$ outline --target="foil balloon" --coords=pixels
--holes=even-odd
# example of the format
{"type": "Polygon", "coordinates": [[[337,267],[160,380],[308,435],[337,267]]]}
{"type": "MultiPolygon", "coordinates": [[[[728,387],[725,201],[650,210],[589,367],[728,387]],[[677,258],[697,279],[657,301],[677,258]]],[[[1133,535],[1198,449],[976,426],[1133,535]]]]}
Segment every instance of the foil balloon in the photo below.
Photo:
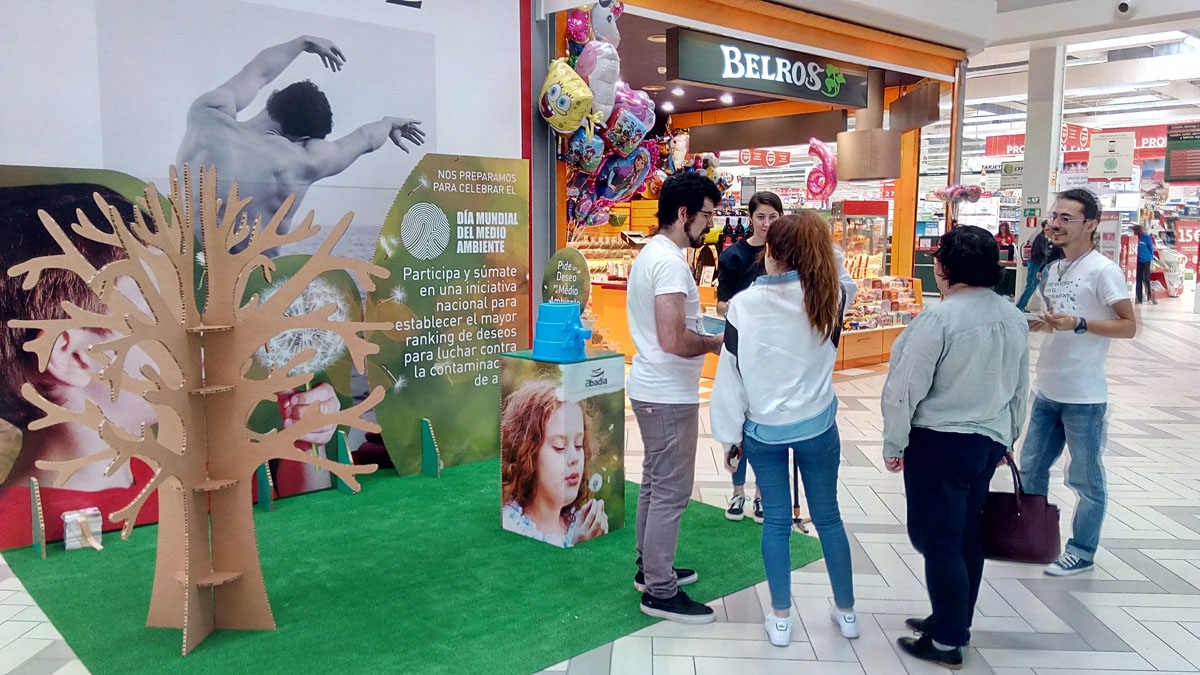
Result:
{"type": "Polygon", "coordinates": [[[581,127],[564,140],[560,158],[577,171],[587,174],[594,173],[599,167],[604,158],[605,152],[604,143],[599,136],[588,134],[586,129],[581,127]]]}
{"type": "Polygon", "coordinates": [[[623,11],[623,3],[618,0],[599,0],[589,8],[591,39],[600,40],[610,43],[616,47],[620,42],[620,35],[616,25],[616,21],[623,11]]]}
{"type": "Polygon", "coordinates": [[[557,59],[551,63],[538,100],[538,110],[555,131],[561,134],[570,134],[584,125],[589,136],[592,132],[592,125],[603,120],[600,116],[590,113],[593,97],[591,91],[581,77],[566,63],[565,59],[557,59]]]}
{"type": "Polygon", "coordinates": [[[966,187],[966,200],[971,203],[977,203],[982,196],[982,188],[977,185],[972,185],[966,187]]]}
{"type": "Polygon", "coordinates": [[[617,84],[620,78],[619,72],[620,64],[616,47],[609,43],[593,39],[584,46],[575,64],[575,72],[581,76],[593,94],[592,111],[598,113],[606,120],[611,116],[615,101],[617,84]]]}
{"type": "Polygon", "coordinates": [[[612,203],[627,201],[641,189],[652,169],[652,158],[645,146],[638,146],[629,156],[623,157],[614,153],[608,156],[595,175],[595,194],[598,200],[606,200],[612,203]]]}
{"type": "Polygon", "coordinates": [[[808,154],[816,158],[819,163],[809,171],[806,183],[807,191],[810,198],[827,201],[836,189],[837,183],[837,176],[836,157],[827,144],[814,137],[809,139],[809,147],[808,154]]]}
{"type": "Polygon", "coordinates": [[[590,26],[591,21],[590,12],[585,8],[581,7],[570,11],[568,14],[566,22],[566,36],[569,41],[579,44],[583,44],[589,41],[591,33],[590,26]]]}
{"type": "Polygon", "coordinates": [[[640,90],[631,90],[623,83],[618,83],[616,87],[615,105],[603,135],[606,143],[614,152],[623,157],[629,156],[642,142],[645,136],[654,125],[655,118],[654,105],[648,94],[640,90]]]}
{"type": "Polygon", "coordinates": [[[646,181],[646,185],[641,194],[647,199],[657,199],[660,194],[661,188],[667,177],[666,171],[660,169],[651,173],[646,181]]]}
{"type": "Polygon", "coordinates": [[[674,134],[668,143],[668,154],[666,166],[666,172],[669,174],[679,173],[685,170],[685,164],[690,145],[690,134],[686,131],[679,131],[674,134]]]}

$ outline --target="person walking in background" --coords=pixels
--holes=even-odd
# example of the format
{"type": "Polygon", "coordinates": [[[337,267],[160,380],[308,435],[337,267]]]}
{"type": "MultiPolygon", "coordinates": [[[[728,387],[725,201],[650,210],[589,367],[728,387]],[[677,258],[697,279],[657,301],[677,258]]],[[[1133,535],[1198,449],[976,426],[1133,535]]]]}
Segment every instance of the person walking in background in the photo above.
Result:
{"type": "Polygon", "coordinates": [[[1046,268],[1042,290],[1046,307],[1038,320],[1030,320],[1030,330],[1053,333],[1042,345],[1036,366],[1035,391],[1029,425],[1020,458],[1021,477],[1027,494],[1047,495],[1051,468],[1067,446],[1071,457],[1066,468],[1066,483],[1078,496],[1072,527],[1072,536],[1060,558],[1046,567],[1045,573],[1059,577],[1092,570],[1106,507],[1107,494],[1102,456],[1107,408],[1107,386],[1104,365],[1111,339],[1132,339],[1136,333],[1136,318],[1121,269],[1095,248],[1095,234],[1101,214],[1096,196],[1086,190],[1074,189],[1059,194],[1049,214],[1052,242],[1063,249],[1064,257],[1046,268]]]}
{"type": "Polygon", "coordinates": [[[1008,260],[1012,261],[1015,260],[1015,245],[1016,237],[1012,234],[1010,224],[1002,221],[999,225],[999,232],[994,236],[1000,251],[1007,251],[1009,256],[1008,260]]]}
{"type": "Polygon", "coordinates": [[[627,296],[628,324],[636,349],[625,387],[639,425],[644,449],[643,472],[636,518],[637,570],[633,586],[642,593],[640,610],[648,615],[688,623],[709,623],[715,619],[712,607],[693,601],[678,587],[698,580],[695,570],[674,567],[680,520],[693,490],[698,434],[699,384],[704,354],[719,352],[723,335],[706,335],[703,330],[698,289],[683,249],[700,248],[711,225],[714,207],[720,200],[720,192],[711,180],[697,173],[672,174],[662,185],[658,206],[658,232],[641,250],[629,273],[627,296]]]}
{"type": "Polygon", "coordinates": [[[776,646],[788,646],[791,630],[791,573],[789,540],[792,529],[789,449],[793,449],[812,519],[818,530],[835,599],[829,615],[844,637],[855,638],[860,635],[854,610],[850,549],[837,502],[837,479],[841,453],[836,417],[837,403],[832,381],[843,312],[858,287],[842,265],[841,254],[835,250],[829,224],[812,210],[778,219],[766,234],[765,268],[768,274],[731,300],[727,316],[727,326],[710,405],[710,419],[714,439],[725,446],[727,468],[732,471],[740,462],[739,446],[754,469],[763,501],[765,519],[761,547],[774,612],[764,619],[769,640],[776,646]]]}
{"type": "MultiPolygon", "coordinates": [[[[726,315],[730,300],[736,295],[752,285],[757,278],[765,273],[762,254],[769,228],[783,213],[782,200],[774,193],[765,191],[754,194],[748,202],[752,228],[751,236],[736,243],[721,253],[718,265],[717,310],[720,315],[726,315]]],[[[724,516],[731,521],[739,521],[744,518],[746,472],[746,462],[741,462],[733,475],[733,495],[724,516]]],[[[762,501],[759,495],[753,499],[752,519],[758,523],[763,523],[762,501]]]]}
{"type": "Polygon", "coordinates": [[[1144,296],[1154,304],[1158,304],[1153,290],[1151,278],[1151,268],[1152,262],[1157,256],[1157,250],[1152,236],[1146,233],[1144,228],[1140,224],[1132,226],[1132,231],[1137,240],[1136,297],[1137,304],[1142,304],[1144,296]]]}
{"type": "Polygon", "coordinates": [[[1049,237],[1049,221],[1043,220],[1038,234],[1031,243],[1030,259],[1028,263],[1024,290],[1016,305],[1018,310],[1025,312],[1029,302],[1040,283],[1045,267],[1062,256],[1061,250],[1053,245],[1049,237]]]}
{"type": "Polygon", "coordinates": [[[901,649],[912,656],[957,669],[963,664],[962,647],[967,644],[984,565],[980,517],[995,466],[1016,440],[1024,423],[1029,385],[1028,325],[1022,313],[992,290],[1004,273],[998,262],[998,243],[985,229],[961,225],[942,237],[934,257],[934,273],[944,301],[921,313],[901,334],[893,349],[881,402],[884,419],[884,463],[889,472],[903,471],[908,514],[907,525],[912,546],[924,556],[926,585],[933,613],[927,618],[910,618],[905,623],[922,636],[897,640],[901,649]]]}

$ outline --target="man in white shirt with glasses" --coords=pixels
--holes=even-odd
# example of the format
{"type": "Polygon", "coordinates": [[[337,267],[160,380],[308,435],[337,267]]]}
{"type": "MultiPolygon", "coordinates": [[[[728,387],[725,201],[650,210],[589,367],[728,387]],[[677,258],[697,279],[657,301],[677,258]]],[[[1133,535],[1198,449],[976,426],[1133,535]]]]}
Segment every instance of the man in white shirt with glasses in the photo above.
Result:
{"type": "Polygon", "coordinates": [[[1106,507],[1107,493],[1102,459],[1107,409],[1107,386],[1104,365],[1111,339],[1132,339],[1136,334],[1136,319],[1122,270],[1094,247],[1100,212],[1097,196],[1081,188],[1060,192],[1048,216],[1052,243],[1063,250],[1064,257],[1049,265],[1042,275],[1041,292],[1046,307],[1041,315],[1029,318],[1031,330],[1052,333],[1042,346],[1036,365],[1030,423],[1020,457],[1022,479],[1026,493],[1047,495],[1050,469],[1067,447],[1066,485],[1078,496],[1071,536],[1064,553],[1044,570],[1054,576],[1072,575],[1092,569],[1106,507]]]}

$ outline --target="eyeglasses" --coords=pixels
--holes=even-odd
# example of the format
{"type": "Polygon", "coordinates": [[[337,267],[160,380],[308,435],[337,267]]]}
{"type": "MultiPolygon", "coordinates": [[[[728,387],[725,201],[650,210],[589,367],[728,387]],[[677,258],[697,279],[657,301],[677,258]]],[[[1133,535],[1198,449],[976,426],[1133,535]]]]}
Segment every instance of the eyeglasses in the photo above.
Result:
{"type": "Polygon", "coordinates": [[[706,210],[702,210],[697,213],[704,215],[710,222],[713,217],[714,211],[712,210],[704,211],[706,210]]]}
{"type": "Polygon", "coordinates": [[[1049,213],[1047,216],[1049,222],[1065,225],[1078,222],[1085,222],[1089,219],[1081,217],[1079,218],[1074,218],[1067,214],[1049,213]]]}

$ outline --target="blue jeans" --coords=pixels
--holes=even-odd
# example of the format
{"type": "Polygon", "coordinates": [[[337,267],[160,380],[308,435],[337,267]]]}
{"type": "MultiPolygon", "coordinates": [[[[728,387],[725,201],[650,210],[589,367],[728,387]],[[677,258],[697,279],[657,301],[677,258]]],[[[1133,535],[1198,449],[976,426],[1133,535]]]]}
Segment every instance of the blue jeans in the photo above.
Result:
{"type": "Polygon", "coordinates": [[[1028,303],[1038,286],[1038,275],[1042,268],[1041,264],[1030,262],[1027,269],[1026,284],[1024,289],[1016,305],[1017,310],[1024,312],[1028,303]]]}
{"type": "Polygon", "coordinates": [[[1069,450],[1069,461],[1066,468],[1066,484],[1078,497],[1072,528],[1072,538],[1067,542],[1066,551],[1088,561],[1094,560],[1106,507],[1106,481],[1101,456],[1104,445],[1107,404],[1065,404],[1036,396],[1032,405],[1030,425],[1021,451],[1020,464],[1022,482],[1028,494],[1048,495],[1050,469],[1062,453],[1065,445],[1069,450]]]}
{"type": "Polygon", "coordinates": [[[789,540],[792,530],[789,448],[794,449],[796,463],[799,469],[811,518],[818,531],[836,604],[841,609],[851,609],[854,605],[851,557],[849,544],[837,502],[837,482],[840,459],[840,439],[836,423],[821,435],[811,439],[792,443],[765,444],[746,435],[743,446],[747,460],[753,464],[764,511],[764,520],[761,548],[773,609],[784,610],[791,606],[791,573],[789,540]]]}

